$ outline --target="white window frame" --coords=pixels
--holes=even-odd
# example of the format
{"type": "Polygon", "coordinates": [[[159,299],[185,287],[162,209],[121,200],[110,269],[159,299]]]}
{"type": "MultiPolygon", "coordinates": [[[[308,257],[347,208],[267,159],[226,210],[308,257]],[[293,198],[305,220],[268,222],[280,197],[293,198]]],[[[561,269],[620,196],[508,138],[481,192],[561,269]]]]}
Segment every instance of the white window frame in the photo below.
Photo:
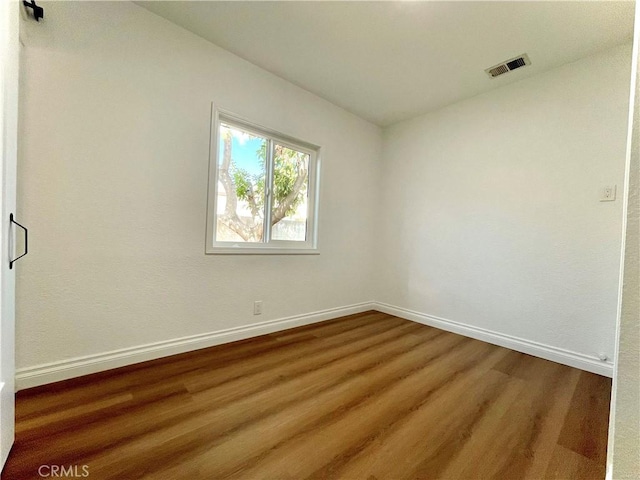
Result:
{"type": "Polygon", "coordinates": [[[320,147],[291,137],[262,126],[212,105],[211,131],[209,161],[207,217],[205,254],[319,254],[318,243],[318,221],[320,156],[320,147]],[[221,123],[229,124],[269,140],[268,158],[265,172],[268,185],[272,185],[273,181],[272,151],[274,143],[309,155],[308,176],[308,202],[306,241],[293,241],[271,240],[271,226],[269,221],[272,203],[271,188],[267,188],[265,203],[265,238],[269,240],[263,243],[253,242],[216,242],[219,148],[219,132],[221,123]]]}

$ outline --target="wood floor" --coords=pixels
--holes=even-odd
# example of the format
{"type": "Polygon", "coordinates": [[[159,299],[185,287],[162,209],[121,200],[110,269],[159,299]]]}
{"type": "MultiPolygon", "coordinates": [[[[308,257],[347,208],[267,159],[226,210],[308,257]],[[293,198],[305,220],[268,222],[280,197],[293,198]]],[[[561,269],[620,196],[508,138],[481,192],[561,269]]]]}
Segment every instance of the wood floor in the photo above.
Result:
{"type": "Polygon", "coordinates": [[[435,479],[604,479],[610,387],[610,379],[376,312],[369,312],[335,320],[20,392],[17,401],[17,439],[1,479],[6,480],[37,479],[40,465],[76,466],[78,477],[88,471],[90,480],[175,479],[435,479]]]}

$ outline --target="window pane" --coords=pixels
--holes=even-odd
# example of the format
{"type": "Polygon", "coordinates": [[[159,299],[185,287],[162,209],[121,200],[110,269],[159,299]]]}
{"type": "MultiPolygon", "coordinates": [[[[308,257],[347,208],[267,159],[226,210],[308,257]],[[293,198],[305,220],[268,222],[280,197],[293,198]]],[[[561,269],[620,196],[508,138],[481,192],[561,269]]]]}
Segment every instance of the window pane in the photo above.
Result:
{"type": "Polygon", "coordinates": [[[273,240],[305,241],[307,236],[308,192],[309,177],[308,173],[309,163],[309,155],[280,145],[275,144],[274,153],[274,190],[271,219],[272,229],[271,236],[273,240]]]}
{"type": "Polygon", "coordinates": [[[245,242],[261,242],[265,239],[263,233],[265,202],[266,154],[268,146],[267,139],[222,123],[220,127],[219,136],[217,203],[216,241],[245,242]]]}

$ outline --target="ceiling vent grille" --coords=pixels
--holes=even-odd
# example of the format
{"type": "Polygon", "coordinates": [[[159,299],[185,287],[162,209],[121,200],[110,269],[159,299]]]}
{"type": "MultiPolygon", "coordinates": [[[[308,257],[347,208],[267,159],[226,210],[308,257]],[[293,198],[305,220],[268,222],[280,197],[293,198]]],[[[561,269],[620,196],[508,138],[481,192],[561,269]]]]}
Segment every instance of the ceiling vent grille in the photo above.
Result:
{"type": "Polygon", "coordinates": [[[485,70],[485,71],[491,79],[507,73],[511,71],[531,64],[531,61],[526,53],[519,56],[500,63],[489,68],[485,70]]]}

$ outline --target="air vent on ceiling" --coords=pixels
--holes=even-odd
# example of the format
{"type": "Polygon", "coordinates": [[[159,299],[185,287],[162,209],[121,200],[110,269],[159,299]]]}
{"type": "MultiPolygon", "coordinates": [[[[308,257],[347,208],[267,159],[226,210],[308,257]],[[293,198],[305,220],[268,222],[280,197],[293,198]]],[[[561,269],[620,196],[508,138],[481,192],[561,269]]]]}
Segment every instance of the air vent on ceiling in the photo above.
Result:
{"type": "Polygon", "coordinates": [[[490,76],[488,77],[494,78],[514,70],[531,64],[531,61],[526,53],[519,56],[500,63],[489,68],[484,71],[490,76]]]}

